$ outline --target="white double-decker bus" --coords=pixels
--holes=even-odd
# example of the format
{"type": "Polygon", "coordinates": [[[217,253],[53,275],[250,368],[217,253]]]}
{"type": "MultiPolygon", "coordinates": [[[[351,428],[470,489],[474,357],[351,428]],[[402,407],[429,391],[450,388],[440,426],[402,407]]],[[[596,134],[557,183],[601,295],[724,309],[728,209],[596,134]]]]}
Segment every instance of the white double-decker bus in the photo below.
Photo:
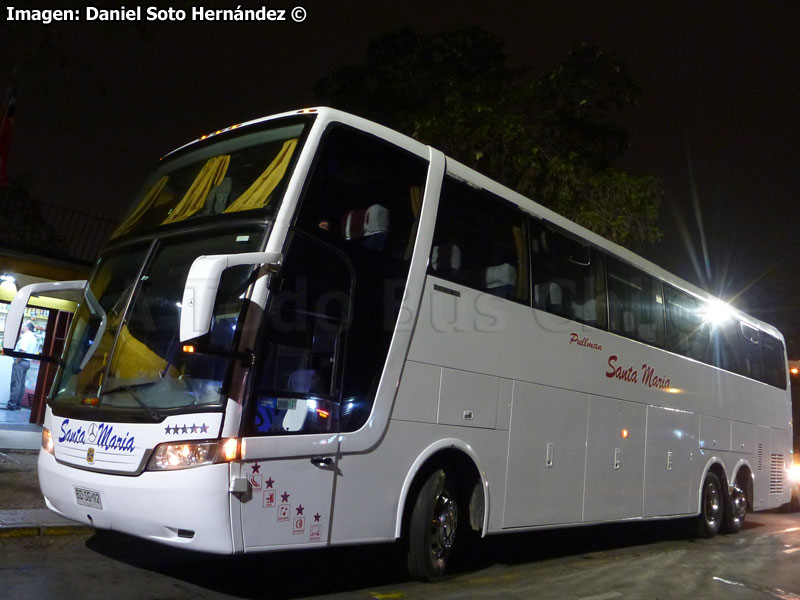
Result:
{"type": "MultiPolygon", "coordinates": [[[[230,127],[186,145],[162,159],[103,251],[88,281],[60,283],[57,288],[83,290],[47,406],[38,471],[48,508],[75,521],[214,554],[404,540],[411,574],[430,581],[442,575],[454,551],[470,537],[540,528],[695,516],[701,536],[739,529],[747,511],[778,507],[790,500],[785,469],[791,462],[791,409],[784,339],[774,327],[743,314],[656,266],[406,136],[348,114],[322,107],[278,115],[230,127]]],[[[22,289],[9,310],[4,344],[11,353],[29,295],[52,293],[48,283],[22,289]]]]}

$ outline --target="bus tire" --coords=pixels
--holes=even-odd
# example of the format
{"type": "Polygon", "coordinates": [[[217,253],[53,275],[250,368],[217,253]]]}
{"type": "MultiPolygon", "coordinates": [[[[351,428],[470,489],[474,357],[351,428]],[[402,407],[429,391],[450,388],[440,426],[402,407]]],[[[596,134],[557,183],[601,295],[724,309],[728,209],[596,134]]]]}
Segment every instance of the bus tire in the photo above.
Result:
{"type": "Polygon", "coordinates": [[[722,525],[723,532],[731,534],[738,533],[741,529],[746,516],[747,502],[745,493],[735,483],[731,489],[728,500],[725,505],[725,512],[722,525]]]}
{"type": "Polygon", "coordinates": [[[443,575],[450,561],[459,521],[455,482],[452,474],[440,468],[434,471],[427,479],[418,492],[409,522],[407,564],[410,576],[423,581],[433,582],[443,575]]]}
{"type": "Polygon", "coordinates": [[[708,472],[703,483],[697,532],[699,537],[710,538],[718,533],[722,524],[724,512],[724,498],[721,484],[719,478],[713,472],[708,472]]]}

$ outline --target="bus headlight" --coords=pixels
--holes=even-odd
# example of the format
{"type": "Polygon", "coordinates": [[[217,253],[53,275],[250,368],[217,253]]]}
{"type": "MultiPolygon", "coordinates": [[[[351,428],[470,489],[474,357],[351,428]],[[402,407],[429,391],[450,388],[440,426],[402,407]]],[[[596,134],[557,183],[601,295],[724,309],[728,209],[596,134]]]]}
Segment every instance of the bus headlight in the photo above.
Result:
{"type": "Polygon", "coordinates": [[[51,432],[48,427],[43,427],[42,432],[42,449],[49,454],[54,455],[54,446],[51,432]]]}
{"type": "Polygon", "coordinates": [[[238,457],[238,440],[234,439],[221,441],[201,442],[182,442],[161,444],[156,447],[148,463],[147,470],[153,471],[186,469],[219,462],[228,462],[238,457]]]}

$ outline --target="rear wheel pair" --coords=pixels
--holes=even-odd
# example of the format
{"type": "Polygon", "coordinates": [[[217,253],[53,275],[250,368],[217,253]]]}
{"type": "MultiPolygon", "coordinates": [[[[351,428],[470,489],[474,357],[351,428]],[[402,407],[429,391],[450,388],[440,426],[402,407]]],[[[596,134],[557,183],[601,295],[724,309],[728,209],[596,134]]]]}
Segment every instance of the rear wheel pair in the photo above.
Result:
{"type": "Polygon", "coordinates": [[[726,533],[737,533],[741,528],[746,515],[746,498],[744,492],[735,484],[728,495],[724,494],[721,482],[718,476],[712,472],[708,472],[704,481],[701,500],[701,509],[698,521],[698,536],[710,538],[722,531],[726,533]]]}

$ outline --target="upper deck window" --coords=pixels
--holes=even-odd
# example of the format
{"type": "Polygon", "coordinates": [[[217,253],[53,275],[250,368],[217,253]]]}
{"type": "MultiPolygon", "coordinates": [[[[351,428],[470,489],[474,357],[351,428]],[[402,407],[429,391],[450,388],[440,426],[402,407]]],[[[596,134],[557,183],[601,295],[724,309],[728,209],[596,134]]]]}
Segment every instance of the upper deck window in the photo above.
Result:
{"type": "Polygon", "coordinates": [[[112,235],[112,239],[202,217],[260,210],[272,215],[276,211],[307,127],[307,122],[289,124],[278,120],[268,128],[209,143],[165,161],[148,179],[138,194],[128,214],[112,235]]]}
{"type": "Polygon", "coordinates": [[[612,257],[607,257],[607,279],[609,302],[610,329],[627,337],[660,347],[664,347],[665,337],[664,303],[660,280],[648,275],[640,270],[612,257]]]}
{"type": "Polygon", "coordinates": [[[539,222],[535,222],[532,227],[531,241],[534,307],[570,319],[600,328],[607,327],[606,296],[602,254],[580,240],[539,222]]]}
{"type": "Polygon", "coordinates": [[[431,274],[463,284],[493,295],[527,304],[529,294],[528,263],[526,220],[524,214],[510,204],[484,190],[479,190],[448,175],[443,184],[434,240],[429,265],[431,274]]]}

